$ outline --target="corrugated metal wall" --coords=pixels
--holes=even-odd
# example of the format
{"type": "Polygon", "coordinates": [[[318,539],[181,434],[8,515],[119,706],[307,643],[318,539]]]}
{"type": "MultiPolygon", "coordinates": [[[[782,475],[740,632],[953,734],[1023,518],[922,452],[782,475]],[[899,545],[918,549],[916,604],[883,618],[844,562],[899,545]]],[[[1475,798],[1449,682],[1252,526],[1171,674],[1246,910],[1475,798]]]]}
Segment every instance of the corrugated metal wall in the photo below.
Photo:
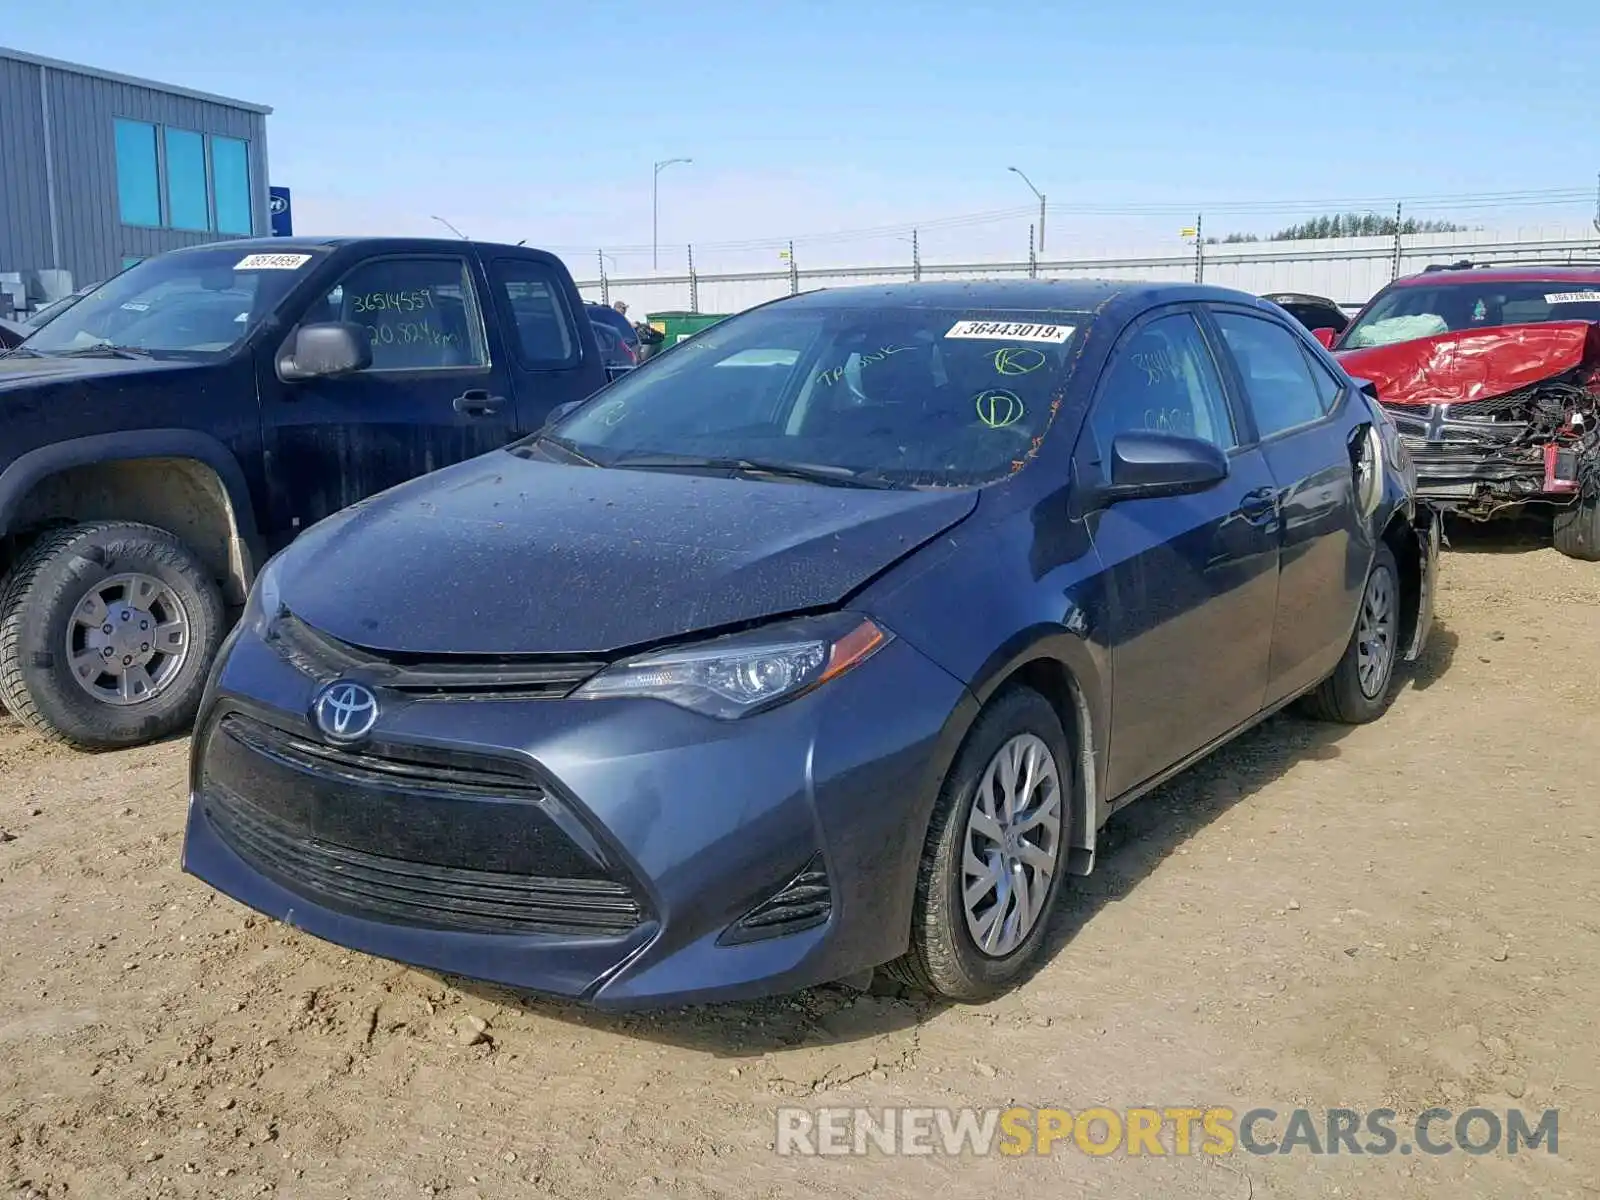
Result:
{"type": "Polygon", "coordinates": [[[38,68],[0,57],[0,270],[15,270],[24,267],[48,267],[51,248],[46,180],[43,157],[44,135],[38,68]]]}
{"type": "Polygon", "coordinates": [[[0,270],[68,269],[79,287],[119,271],[125,256],[143,256],[228,237],[222,234],[124,226],[119,217],[113,121],[119,117],[248,141],[253,225],[258,236],[270,230],[265,117],[261,114],[122,82],[73,73],[0,57],[0,182],[0,270]],[[53,262],[44,149],[46,115],[52,144],[59,262],[53,262]],[[46,81],[41,104],[40,73],[46,81]]]}

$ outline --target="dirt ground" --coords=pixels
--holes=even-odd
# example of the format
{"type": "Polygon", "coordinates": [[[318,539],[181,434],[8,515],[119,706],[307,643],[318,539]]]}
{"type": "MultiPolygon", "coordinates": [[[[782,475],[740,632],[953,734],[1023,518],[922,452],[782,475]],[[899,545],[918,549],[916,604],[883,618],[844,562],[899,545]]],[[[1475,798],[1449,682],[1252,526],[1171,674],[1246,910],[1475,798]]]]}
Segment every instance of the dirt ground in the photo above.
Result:
{"type": "Polygon", "coordinates": [[[1382,722],[1352,731],[1279,717],[1116,818],[1098,871],[1067,897],[1050,963],[1020,991],[985,1008],[939,1008],[905,995],[826,989],[772,1002],[615,1018],[481,989],[343,951],[252,915],[179,873],[186,744],[95,757],[48,748],[9,722],[0,735],[0,1195],[59,1197],[838,1197],[986,1196],[1014,1186],[1048,1197],[1600,1196],[1600,1077],[1596,747],[1600,740],[1600,569],[1541,548],[1474,538],[1447,553],[1438,623],[1428,655],[1382,722]],[[1393,1108],[1408,1119],[1428,1107],[1560,1110],[1559,1154],[1091,1157],[1070,1148],[1045,1157],[794,1158],[772,1152],[777,1106],[1005,1105],[1393,1108]]]}

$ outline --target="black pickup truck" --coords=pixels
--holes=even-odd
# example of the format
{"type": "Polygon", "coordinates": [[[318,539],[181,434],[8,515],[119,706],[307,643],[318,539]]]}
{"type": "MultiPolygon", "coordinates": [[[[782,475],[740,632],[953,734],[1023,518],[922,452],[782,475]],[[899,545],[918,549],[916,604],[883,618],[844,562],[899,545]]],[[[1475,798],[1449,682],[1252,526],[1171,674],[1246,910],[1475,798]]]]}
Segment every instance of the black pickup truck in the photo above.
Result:
{"type": "MultiPolygon", "coordinates": [[[[91,749],[141,744],[182,729],[191,721],[217,650],[260,565],[306,527],[346,506],[426,472],[492,450],[538,428],[553,408],[588,397],[609,377],[572,277],[558,258],[533,248],[423,239],[274,239],[214,243],[152,258],[116,276],[0,358],[0,704],[47,735],[91,749]]],[[[439,621],[471,620],[469,613],[438,613],[439,621]]]]}

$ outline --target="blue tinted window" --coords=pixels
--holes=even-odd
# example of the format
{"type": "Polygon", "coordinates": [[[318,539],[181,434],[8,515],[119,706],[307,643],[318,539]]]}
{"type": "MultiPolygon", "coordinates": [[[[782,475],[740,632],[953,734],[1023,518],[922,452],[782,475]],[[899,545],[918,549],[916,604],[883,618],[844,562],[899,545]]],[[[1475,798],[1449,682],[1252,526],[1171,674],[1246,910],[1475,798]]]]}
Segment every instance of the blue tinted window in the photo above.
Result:
{"type": "Polygon", "coordinates": [[[168,207],[168,224],[175,229],[206,231],[211,227],[207,192],[204,140],[200,134],[180,129],[166,128],[164,132],[168,207]]]}
{"type": "Polygon", "coordinates": [[[253,232],[251,194],[247,141],[213,136],[211,140],[213,182],[217,232],[248,235],[253,232]]]}
{"type": "Polygon", "coordinates": [[[154,125],[118,119],[114,123],[120,217],[123,223],[132,225],[157,226],[162,225],[157,160],[156,132],[154,125]]]}

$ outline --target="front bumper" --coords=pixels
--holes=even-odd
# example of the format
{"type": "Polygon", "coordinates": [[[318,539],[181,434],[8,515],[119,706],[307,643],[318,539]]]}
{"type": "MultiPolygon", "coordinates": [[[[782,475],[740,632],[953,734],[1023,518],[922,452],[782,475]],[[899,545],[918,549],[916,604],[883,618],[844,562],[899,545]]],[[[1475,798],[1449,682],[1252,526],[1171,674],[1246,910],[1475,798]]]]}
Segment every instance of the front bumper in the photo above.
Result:
{"type": "Polygon", "coordinates": [[[1528,423],[1460,412],[1460,406],[1434,405],[1422,407],[1385,406],[1416,467],[1418,497],[1445,510],[1485,516],[1510,504],[1539,500],[1566,502],[1579,490],[1579,452],[1529,438],[1528,423]]]}
{"type": "Polygon", "coordinates": [[[729,999],[789,991],[851,975],[896,957],[907,945],[916,867],[939,778],[947,722],[969,701],[961,684],[898,638],[856,670],[787,705],[734,722],[717,722],[657,701],[408,697],[376,688],[383,712],[367,743],[354,749],[329,746],[308,716],[320,679],[251,630],[240,630],[224,650],[196,726],[183,869],[254,909],[342,946],[423,967],[617,1008],[729,999]]]}

